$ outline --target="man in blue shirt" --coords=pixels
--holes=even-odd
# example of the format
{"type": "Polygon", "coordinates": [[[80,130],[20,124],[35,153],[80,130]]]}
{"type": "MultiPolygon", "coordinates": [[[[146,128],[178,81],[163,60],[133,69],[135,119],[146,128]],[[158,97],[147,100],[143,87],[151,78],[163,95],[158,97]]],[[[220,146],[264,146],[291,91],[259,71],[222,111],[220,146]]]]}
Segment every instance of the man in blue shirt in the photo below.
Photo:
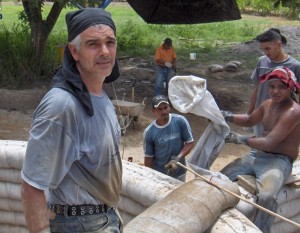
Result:
{"type": "Polygon", "coordinates": [[[144,131],[144,142],[145,166],[152,168],[158,171],[185,182],[186,170],[180,167],[170,169],[169,165],[171,160],[175,160],[181,162],[182,164],[186,164],[184,157],[190,152],[193,146],[193,141],[194,141],[191,128],[186,118],[180,115],[170,113],[170,106],[167,98],[161,94],[153,98],[152,103],[152,110],[156,117],[156,120],[151,123],[144,131]]]}

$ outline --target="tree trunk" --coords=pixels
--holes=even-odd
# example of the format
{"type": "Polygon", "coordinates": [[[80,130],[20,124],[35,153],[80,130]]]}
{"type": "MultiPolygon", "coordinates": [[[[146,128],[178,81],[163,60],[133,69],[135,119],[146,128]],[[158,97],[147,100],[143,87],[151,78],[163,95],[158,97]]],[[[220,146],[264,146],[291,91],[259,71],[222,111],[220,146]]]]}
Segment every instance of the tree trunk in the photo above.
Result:
{"type": "Polygon", "coordinates": [[[41,67],[44,49],[46,42],[60,14],[63,8],[67,2],[66,0],[60,1],[56,1],[54,2],[50,11],[46,19],[43,19],[42,14],[42,9],[44,5],[43,1],[39,0],[22,0],[23,5],[24,9],[26,15],[30,26],[31,32],[31,41],[32,55],[29,62],[31,67],[36,75],[40,75],[41,71],[41,67]]]}

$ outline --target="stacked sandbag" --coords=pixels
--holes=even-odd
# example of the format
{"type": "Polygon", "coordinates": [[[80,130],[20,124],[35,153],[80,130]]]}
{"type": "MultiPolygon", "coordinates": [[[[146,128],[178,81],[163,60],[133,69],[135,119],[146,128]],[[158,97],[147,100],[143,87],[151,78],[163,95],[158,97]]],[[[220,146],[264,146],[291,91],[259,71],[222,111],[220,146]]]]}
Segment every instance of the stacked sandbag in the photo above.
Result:
{"type": "Polygon", "coordinates": [[[261,232],[253,223],[240,212],[236,209],[235,208],[231,208],[221,213],[218,218],[216,222],[206,233],[257,233],[261,232]]]}
{"type": "MultiPolygon", "coordinates": [[[[163,199],[179,187],[181,187],[184,183],[173,178],[140,165],[123,161],[123,183],[121,193],[121,200],[118,206],[119,211],[121,214],[125,224],[126,224],[155,203],[163,199]]],[[[20,174],[26,150],[27,142],[21,141],[16,141],[0,140],[0,228],[0,233],[28,233],[25,222],[21,200],[21,192],[20,188],[21,178],[20,174]]],[[[219,224],[227,229],[231,222],[237,221],[236,218],[228,215],[225,223],[222,218],[218,218],[215,224],[219,224]]],[[[200,194],[194,192],[189,194],[191,198],[194,196],[199,199],[207,200],[211,200],[211,196],[209,192],[200,194]]],[[[241,215],[238,220],[239,224],[243,224],[245,216],[241,215]]],[[[216,202],[216,208],[219,208],[219,202],[216,202]]],[[[203,206],[203,211],[206,211],[206,206],[203,206]]],[[[229,231],[226,233],[235,233],[235,231],[229,231]]],[[[169,211],[164,214],[169,216],[169,211]]],[[[251,231],[240,231],[246,233],[251,231]]],[[[220,233],[225,232],[220,229],[220,233]]],[[[180,200],[175,201],[180,203],[180,200]]],[[[202,211],[202,209],[197,211],[202,211]]]]}
{"type": "Polygon", "coordinates": [[[25,218],[23,213],[23,209],[21,201],[21,192],[20,188],[21,178],[20,172],[22,167],[24,156],[27,144],[27,142],[21,141],[11,141],[1,140],[0,143],[0,217],[0,225],[1,233],[27,233],[29,232],[26,227],[25,218]]]}
{"type": "MultiPolygon", "coordinates": [[[[277,196],[277,200],[279,204],[277,212],[278,214],[287,218],[295,222],[300,223],[300,186],[299,181],[294,184],[284,185],[277,196]]],[[[285,221],[275,217],[274,223],[271,229],[271,233],[283,233],[281,232],[290,233],[299,233],[300,229],[293,225],[285,221]]],[[[300,176],[300,159],[294,163],[292,173],[293,174],[300,176]]]]}
{"type": "MultiPolygon", "coordinates": [[[[2,216],[0,219],[0,226],[1,232],[27,232],[21,199],[21,195],[20,184],[22,180],[21,177],[21,170],[26,150],[27,142],[22,141],[0,140],[0,215],[2,216]]],[[[182,184],[182,182],[165,175],[157,172],[152,169],[143,167],[129,162],[123,161],[123,183],[120,202],[118,208],[126,224],[128,222],[133,218],[142,212],[147,208],[159,200],[182,184]]]]}
{"type": "MultiPolygon", "coordinates": [[[[277,196],[277,200],[278,204],[277,214],[282,216],[297,223],[300,223],[300,184],[293,184],[284,185],[279,192],[277,196]]],[[[271,228],[271,233],[293,233],[300,232],[299,228],[288,222],[276,217],[273,224],[271,228]]],[[[246,216],[252,220],[255,207],[254,206],[243,201],[240,201],[236,207],[236,208],[246,216]]],[[[239,186],[239,188],[243,196],[249,201],[256,202],[257,198],[255,195],[248,190],[244,188],[239,186]]],[[[295,175],[300,175],[300,159],[294,163],[292,174],[295,175]]]]}
{"type": "MultiPolygon", "coordinates": [[[[240,230],[239,233],[246,232],[261,232],[248,220],[244,216],[243,221],[237,218],[238,215],[231,214],[231,216],[227,215],[228,221],[224,222],[225,216],[214,223],[221,213],[228,208],[232,207],[238,203],[239,199],[236,197],[201,179],[194,179],[182,185],[173,191],[163,199],[154,204],[127,224],[124,229],[124,233],[158,233],[173,232],[179,233],[224,232],[228,233],[237,231],[227,230],[233,227],[231,226],[239,223],[239,227],[235,228],[240,230]],[[205,231],[212,225],[213,225],[213,229],[210,231],[205,231]],[[249,227],[242,226],[246,221],[249,227]],[[232,221],[235,217],[237,222],[232,221]]],[[[229,180],[223,180],[216,177],[205,177],[208,181],[212,179],[214,184],[236,194],[239,194],[238,186],[229,180]]]]}
{"type": "Polygon", "coordinates": [[[125,224],[141,213],[149,207],[158,201],[162,199],[168,194],[183,184],[183,182],[149,168],[125,161],[123,161],[123,174],[122,181],[121,200],[118,206],[119,211],[125,224]]]}

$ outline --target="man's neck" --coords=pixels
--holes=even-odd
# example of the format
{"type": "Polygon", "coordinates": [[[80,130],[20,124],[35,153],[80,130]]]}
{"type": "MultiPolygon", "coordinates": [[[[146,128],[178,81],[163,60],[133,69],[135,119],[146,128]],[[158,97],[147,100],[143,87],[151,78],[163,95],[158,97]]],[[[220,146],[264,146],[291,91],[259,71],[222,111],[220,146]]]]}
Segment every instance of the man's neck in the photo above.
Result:
{"type": "Polygon", "coordinates": [[[277,56],[279,57],[276,57],[273,61],[277,63],[283,62],[284,61],[288,59],[288,55],[286,53],[282,53],[277,56]]]}

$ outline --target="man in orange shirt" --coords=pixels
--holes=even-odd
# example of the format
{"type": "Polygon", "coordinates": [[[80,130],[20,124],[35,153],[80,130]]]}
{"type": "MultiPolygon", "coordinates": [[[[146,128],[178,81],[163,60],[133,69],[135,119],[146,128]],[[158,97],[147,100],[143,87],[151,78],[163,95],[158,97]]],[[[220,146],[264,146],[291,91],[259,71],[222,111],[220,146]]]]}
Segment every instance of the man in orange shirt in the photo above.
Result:
{"type": "Polygon", "coordinates": [[[157,65],[156,83],[155,86],[155,95],[162,95],[164,82],[166,83],[166,93],[168,97],[168,84],[170,80],[172,77],[173,70],[176,71],[176,55],[175,50],[172,45],[172,41],[170,38],[166,38],[163,44],[156,49],[155,58],[157,65]]]}

